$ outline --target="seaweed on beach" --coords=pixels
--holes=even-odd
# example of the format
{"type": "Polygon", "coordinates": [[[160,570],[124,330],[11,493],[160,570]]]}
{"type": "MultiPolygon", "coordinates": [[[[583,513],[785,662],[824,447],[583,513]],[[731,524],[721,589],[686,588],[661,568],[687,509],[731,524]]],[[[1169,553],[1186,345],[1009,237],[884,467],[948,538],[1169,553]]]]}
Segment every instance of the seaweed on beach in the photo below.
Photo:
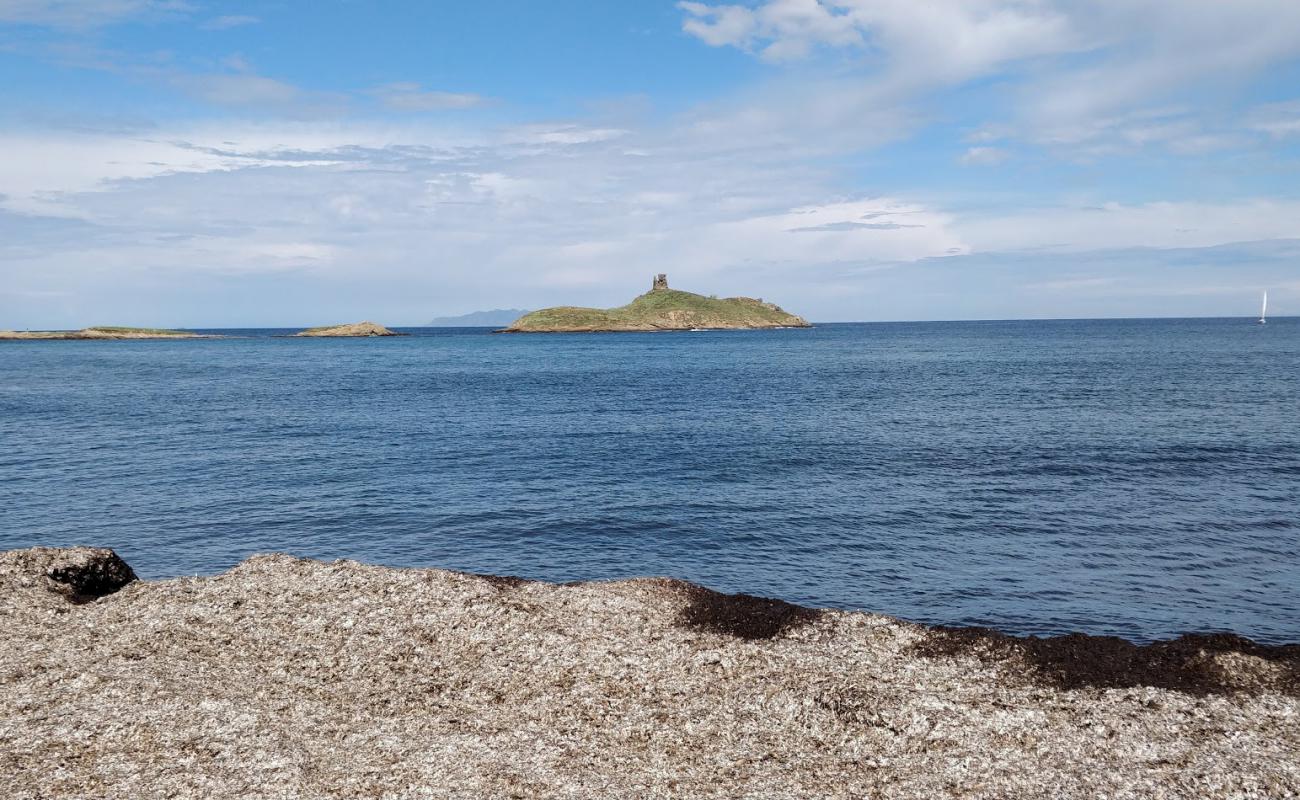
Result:
{"type": "Polygon", "coordinates": [[[970,654],[986,662],[998,662],[1017,656],[1034,668],[1035,677],[1061,689],[1155,687],[1183,692],[1194,696],[1257,691],[1264,688],[1300,697],[1300,645],[1265,645],[1231,633],[1184,634],[1178,638],[1139,645],[1120,638],[1077,633],[1052,637],[1014,637],[986,628],[935,627],[912,651],[925,657],[947,657],[970,654]],[[1271,675],[1244,674],[1215,657],[1234,654],[1260,659],[1276,666],[1271,675]]]}
{"type": "Polygon", "coordinates": [[[509,590],[533,582],[532,580],[512,575],[495,575],[475,573],[468,573],[485,581],[498,590],[509,590]]]}
{"type": "Polygon", "coordinates": [[[787,631],[810,623],[821,617],[822,611],[796,605],[780,600],[743,594],[725,594],[694,585],[686,585],[684,589],[690,601],[677,618],[680,625],[732,636],[745,640],[767,640],[787,631]]]}
{"type": "Polygon", "coordinates": [[[45,549],[38,550],[48,561],[45,573],[52,583],[51,588],[63,595],[72,603],[80,605],[114,593],[138,579],[131,567],[112,550],[91,548],[75,548],[64,551],[45,549]]]}

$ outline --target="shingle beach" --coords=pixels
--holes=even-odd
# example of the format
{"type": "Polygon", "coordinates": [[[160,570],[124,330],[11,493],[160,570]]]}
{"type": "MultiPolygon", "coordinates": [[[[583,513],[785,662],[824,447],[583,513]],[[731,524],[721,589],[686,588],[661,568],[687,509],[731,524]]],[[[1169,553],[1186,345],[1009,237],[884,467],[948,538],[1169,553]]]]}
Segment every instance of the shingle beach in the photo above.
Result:
{"type": "Polygon", "coordinates": [[[969,798],[1069,797],[1285,798],[1300,792],[1300,647],[1265,647],[1228,635],[1139,647],[1095,636],[1023,641],[982,632],[936,630],[869,613],[812,610],[756,598],[722,595],[675,580],[653,579],[558,585],[429,569],[396,569],[349,562],[324,563],[281,555],[257,556],[218,576],[144,582],[109,550],[41,548],[0,553],[0,790],[7,798],[532,798],[536,797],[969,798]]]}

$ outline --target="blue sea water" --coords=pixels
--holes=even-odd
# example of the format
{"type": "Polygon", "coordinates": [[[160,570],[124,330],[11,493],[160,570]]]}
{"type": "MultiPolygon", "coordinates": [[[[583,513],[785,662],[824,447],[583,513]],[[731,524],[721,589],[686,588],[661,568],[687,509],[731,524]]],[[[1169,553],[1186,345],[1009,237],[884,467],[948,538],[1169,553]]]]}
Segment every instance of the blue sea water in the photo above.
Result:
{"type": "Polygon", "coordinates": [[[825,325],[809,330],[648,334],[502,336],[480,329],[409,329],[409,338],[353,340],[275,338],[276,331],[226,331],[249,337],[200,341],[0,342],[0,548],[79,544],[115,547],[145,579],[219,572],[259,550],[562,580],[669,574],[723,590],[774,596],[804,604],[873,610],[924,622],[989,625],[1014,633],[1092,632],[1143,641],[1195,630],[1231,630],[1268,642],[1300,641],[1300,318],[1260,326],[1241,319],[1061,321],[825,325]]]}

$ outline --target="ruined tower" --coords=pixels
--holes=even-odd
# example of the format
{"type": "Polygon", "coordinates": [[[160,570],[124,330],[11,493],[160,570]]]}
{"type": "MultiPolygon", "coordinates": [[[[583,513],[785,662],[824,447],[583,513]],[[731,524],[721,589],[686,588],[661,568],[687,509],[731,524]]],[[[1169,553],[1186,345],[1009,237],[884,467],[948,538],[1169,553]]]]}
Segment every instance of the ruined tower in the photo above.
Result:
{"type": "Polygon", "coordinates": [[[651,290],[668,289],[667,275],[661,272],[654,277],[651,290]]]}

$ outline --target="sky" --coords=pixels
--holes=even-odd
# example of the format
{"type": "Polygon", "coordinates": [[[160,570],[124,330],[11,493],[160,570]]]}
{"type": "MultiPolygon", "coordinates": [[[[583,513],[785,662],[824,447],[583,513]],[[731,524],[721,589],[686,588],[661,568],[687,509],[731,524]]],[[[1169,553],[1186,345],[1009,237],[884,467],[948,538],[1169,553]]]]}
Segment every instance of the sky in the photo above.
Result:
{"type": "Polygon", "coordinates": [[[309,325],[368,319],[401,326],[480,309],[623,304],[665,271],[674,287],[707,294],[761,296],[816,321],[1252,315],[1266,289],[1275,314],[1300,314],[1300,2],[1287,0],[768,0],[749,2],[427,2],[147,0],[0,0],[0,328],[62,328],[112,324],[207,328],[309,325]]]}

